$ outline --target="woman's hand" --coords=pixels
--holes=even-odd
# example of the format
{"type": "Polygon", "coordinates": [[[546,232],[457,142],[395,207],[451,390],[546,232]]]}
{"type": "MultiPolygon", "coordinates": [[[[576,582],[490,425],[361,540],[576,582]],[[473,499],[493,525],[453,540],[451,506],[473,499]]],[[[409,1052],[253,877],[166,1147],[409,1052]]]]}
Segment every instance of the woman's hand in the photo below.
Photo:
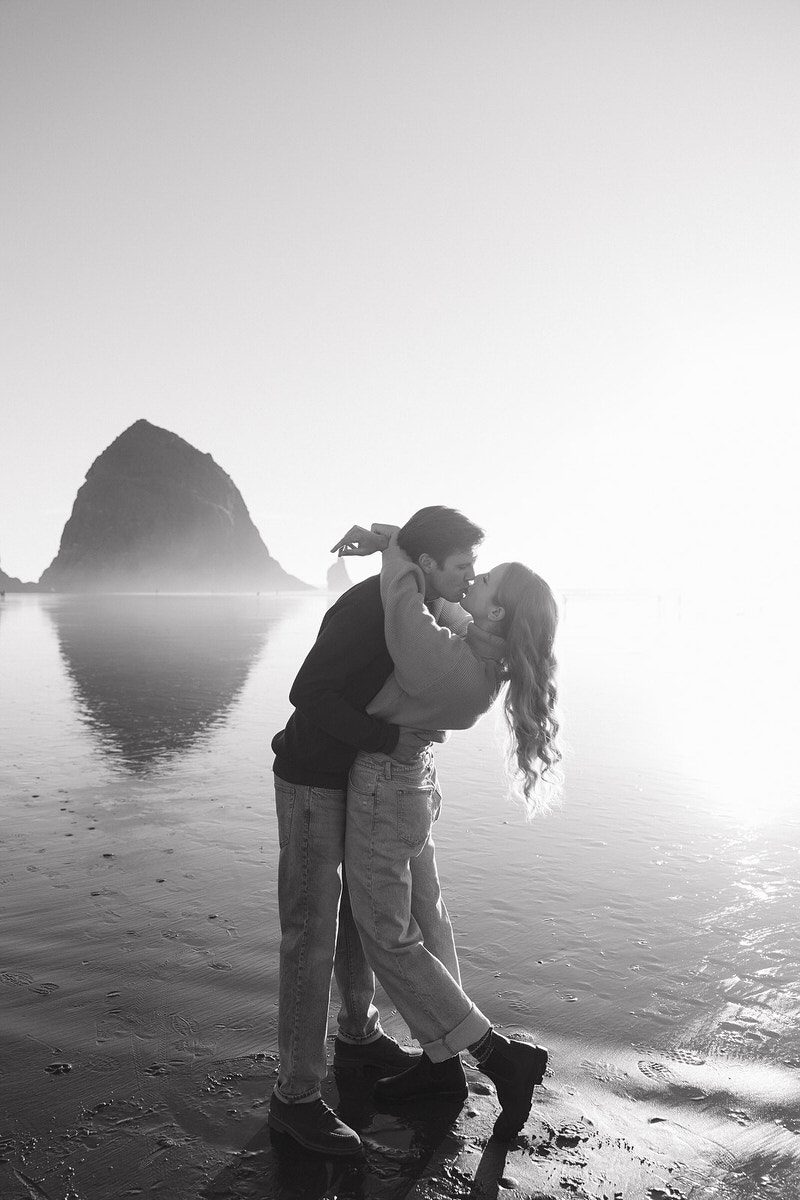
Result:
{"type": "Polygon", "coordinates": [[[396,540],[396,535],[400,532],[400,527],[391,524],[379,523],[373,523],[370,528],[372,533],[387,537],[387,546],[396,540]]]}
{"type": "Polygon", "coordinates": [[[398,526],[377,523],[372,525],[370,530],[355,524],[331,549],[331,553],[337,553],[339,557],[352,556],[367,556],[378,551],[383,551],[389,546],[392,535],[399,531],[398,526]]]}

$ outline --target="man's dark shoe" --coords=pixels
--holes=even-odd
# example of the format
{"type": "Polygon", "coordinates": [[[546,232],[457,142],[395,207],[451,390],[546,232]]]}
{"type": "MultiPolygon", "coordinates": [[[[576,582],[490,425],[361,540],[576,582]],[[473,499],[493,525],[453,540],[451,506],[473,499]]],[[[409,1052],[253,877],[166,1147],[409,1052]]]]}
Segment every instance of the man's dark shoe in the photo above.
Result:
{"type": "Polygon", "coordinates": [[[534,1086],[542,1082],[547,1064],[548,1054],[546,1049],[513,1039],[509,1040],[493,1030],[490,1054],[477,1068],[494,1082],[502,1111],[495,1123],[493,1134],[498,1140],[509,1141],[519,1133],[529,1116],[534,1086]]]}
{"type": "Polygon", "coordinates": [[[382,1033],[379,1038],[369,1043],[355,1044],[348,1043],[336,1038],[334,1049],[334,1068],[358,1068],[369,1067],[379,1069],[384,1076],[390,1076],[406,1070],[418,1060],[420,1054],[407,1051],[388,1035],[382,1033]]]}
{"type": "Polygon", "coordinates": [[[374,1098],[379,1101],[401,1101],[425,1097],[433,1097],[465,1099],[468,1094],[468,1087],[463,1066],[458,1055],[443,1062],[434,1063],[424,1052],[409,1069],[393,1077],[378,1079],[374,1089],[374,1098]]]}
{"type": "Polygon", "coordinates": [[[268,1124],[271,1129],[287,1135],[304,1148],[327,1155],[357,1155],[364,1150],[358,1133],[342,1122],[330,1108],[320,1099],[304,1103],[286,1104],[273,1094],[270,1101],[268,1124]]]}

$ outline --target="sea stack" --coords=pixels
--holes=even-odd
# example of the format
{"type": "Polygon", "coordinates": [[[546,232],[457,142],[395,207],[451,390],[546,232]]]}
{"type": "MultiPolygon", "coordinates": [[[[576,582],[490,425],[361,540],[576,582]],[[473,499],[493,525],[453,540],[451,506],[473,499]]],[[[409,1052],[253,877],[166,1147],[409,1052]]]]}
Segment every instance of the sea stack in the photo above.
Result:
{"type": "Polygon", "coordinates": [[[308,585],[287,574],[270,555],[234,483],[210,455],[202,453],[175,434],[141,419],[124,431],[91,465],[63,532],[58,554],[39,579],[40,587],[63,592],[229,592],[307,589],[308,585]]]}
{"type": "Polygon", "coordinates": [[[326,580],[327,590],[331,592],[342,593],[346,591],[353,585],[347,571],[344,559],[338,557],[328,570],[326,580]]]}

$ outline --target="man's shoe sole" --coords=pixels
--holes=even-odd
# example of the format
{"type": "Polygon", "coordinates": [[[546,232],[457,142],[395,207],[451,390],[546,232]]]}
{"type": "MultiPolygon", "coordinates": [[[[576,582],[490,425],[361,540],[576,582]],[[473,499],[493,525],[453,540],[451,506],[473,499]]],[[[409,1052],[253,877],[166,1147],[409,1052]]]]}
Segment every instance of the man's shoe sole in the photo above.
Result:
{"type": "Polygon", "coordinates": [[[348,1156],[362,1155],[364,1148],[362,1142],[323,1146],[316,1144],[311,1140],[300,1135],[294,1128],[284,1123],[277,1117],[270,1113],[268,1117],[268,1124],[269,1128],[287,1136],[304,1148],[323,1155],[348,1156]]]}

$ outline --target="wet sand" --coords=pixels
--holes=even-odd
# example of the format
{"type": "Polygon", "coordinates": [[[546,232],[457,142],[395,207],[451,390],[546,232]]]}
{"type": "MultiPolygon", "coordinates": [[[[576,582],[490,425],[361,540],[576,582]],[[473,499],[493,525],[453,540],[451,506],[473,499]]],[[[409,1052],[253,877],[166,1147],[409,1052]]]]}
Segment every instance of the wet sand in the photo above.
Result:
{"type": "MultiPolygon", "coordinates": [[[[325,1095],[364,1136],[364,1161],[331,1163],[270,1138],[265,1118],[276,1071],[278,949],[275,822],[266,735],[286,720],[288,688],[327,603],[239,598],[89,600],[31,597],[0,607],[0,1014],[0,1199],[109,1200],[127,1196],[292,1198],[586,1197],[590,1200],[797,1200],[800,1175],[800,831],[796,803],[780,814],[794,775],[776,754],[743,774],[723,735],[738,729],[741,649],[727,677],[729,635],[709,658],[709,631],[646,612],[613,625],[608,609],[570,610],[561,656],[574,757],[569,765],[570,792],[565,810],[529,827],[504,803],[499,750],[490,722],[452,739],[438,755],[447,799],[435,838],[468,992],[499,1026],[549,1045],[552,1065],[521,1138],[506,1148],[489,1138],[497,1109],[491,1086],[473,1070],[468,1103],[377,1111],[368,1077],[328,1078],[325,1095]],[[729,812],[731,799],[758,810],[765,822],[740,823],[729,812]]],[[[772,719],[772,736],[788,747],[792,709],[787,700],[772,719]]],[[[385,997],[377,998],[386,1026],[402,1042],[409,1035],[385,997]]],[[[750,672],[764,668],[760,630],[750,672]]]]}
{"type": "MultiPolygon", "coordinates": [[[[269,880],[274,847],[242,836],[241,813],[257,825],[263,816],[246,805],[222,824],[220,800],[186,795],[181,784],[127,781],[127,805],[119,807],[119,787],[57,789],[43,781],[8,805],[2,840],[2,912],[5,930],[0,992],[4,1017],[0,1056],[0,1194],[6,1200],[105,1200],[127,1196],[293,1198],[575,1197],[674,1200],[800,1196],[800,1057],[771,1062],[747,1052],[748,1022],[720,1021],[703,1008],[680,1044],[610,1046],[582,1037],[548,1037],[552,1070],[536,1093],[530,1120],[517,1141],[506,1148],[489,1137],[497,1108],[492,1086],[470,1068],[470,1099],[463,1105],[416,1104],[380,1112],[372,1102],[370,1075],[329,1076],[326,1097],[364,1135],[364,1161],[325,1161],[269,1134],[265,1116],[275,1076],[276,930],[265,917],[274,901],[269,880]]],[[[384,997],[382,1008],[389,1031],[407,1043],[407,1031],[384,997]]],[[[533,1030],[508,1026],[505,1031],[533,1039],[533,1030]]]]}
{"type": "Polygon", "coordinates": [[[0,1180],[3,1196],[82,1200],[159,1194],[177,1200],[193,1197],[338,1198],[532,1197],[647,1198],[654,1200],[696,1200],[714,1197],[798,1196],[798,1084],[787,1077],[784,1094],[767,1105],[741,1087],[725,1063],[703,1063],[697,1055],[638,1059],[635,1053],[606,1062],[582,1059],[568,1046],[554,1046],[554,1070],[536,1094],[531,1116],[520,1136],[508,1146],[490,1138],[497,1107],[490,1084],[469,1067],[470,1096],[464,1105],[430,1102],[377,1110],[370,1097],[370,1073],[328,1078],[325,1098],[363,1135],[364,1159],[330,1160],[303,1151],[266,1128],[266,1112],[275,1072],[275,1052],[265,1051],[233,1060],[188,1061],[185,1050],[151,1063],[131,1044],[126,1088],[106,1063],[83,1061],[41,1080],[16,1077],[14,1113],[4,1123],[0,1180]]]}

